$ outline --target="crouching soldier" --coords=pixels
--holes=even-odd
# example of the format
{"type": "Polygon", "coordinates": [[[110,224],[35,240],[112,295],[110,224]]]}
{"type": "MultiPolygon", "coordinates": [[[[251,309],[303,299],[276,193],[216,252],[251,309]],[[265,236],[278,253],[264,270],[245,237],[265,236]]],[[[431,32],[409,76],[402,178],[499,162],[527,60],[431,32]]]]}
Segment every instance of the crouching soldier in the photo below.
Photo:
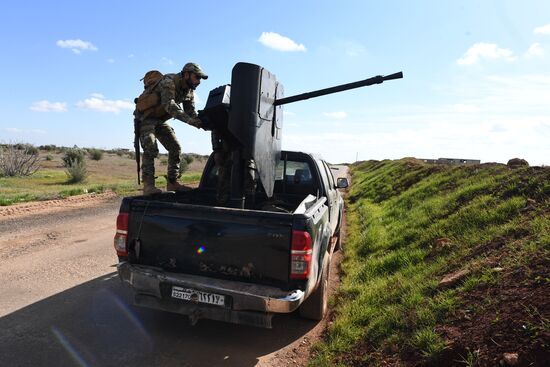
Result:
{"type": "Polygon", "coordinates": [[[186,188],[177,181],[179,171],[181,148],[172,127],[168,125],[167,120],[175,118],[197,128],[202,128],[202,122],[197,116],[194,103],[194,91],[202,80],[209,78],[196,63],[187,63],[179,73],[161,75],[157,70],[147,73],[144,79],[145,85],[145,91],[136,100],[136,109],[134,113],[134,117],[140,142],[143,149],[143,158],[141,164],[144,196],[163,192],[155,186],[155,174],[154,159],[159,155],[157,140],[165,147],[168,152],[167,183],[166,191],[180,191],[186,188]]]}

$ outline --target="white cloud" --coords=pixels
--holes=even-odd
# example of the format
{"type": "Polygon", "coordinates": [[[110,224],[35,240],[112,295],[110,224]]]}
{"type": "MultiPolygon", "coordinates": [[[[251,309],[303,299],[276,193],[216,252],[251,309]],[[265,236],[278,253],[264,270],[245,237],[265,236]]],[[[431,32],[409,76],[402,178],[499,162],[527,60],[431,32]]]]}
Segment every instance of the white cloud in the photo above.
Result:
{"type": "Polygon", "coordinates": [[[40,112],[66,112],[67,108],[66,103],[62,102],[50,102],[46,100],[42,100],[42,101],[35,102],[31,105],[30,109],[33,111],[40,112]]]}
{"type": "Polygon", "coordinates": [[[546,24],[546,25],[539,27],[538,27],[534,29],[534,33],[537,34],[550,35],[550,24],[546,24]]]}
{"type": "Polygon", "coordinates": [[[174,64],[173,60],[170,59],[165,57],[162,57],[161,60],[161,62],[167,65],[172,65],[174,64]]]}
{"type": "Polygon", "coordinates": [[[291,117],[296,116],[296,113],[289,111],[283,110],[283,116],[286,116],[291,117]]]}
{"type": "Polygon", "coordinates": [[[75,40],[59,40],[56,42],[57,46],[58,46],[62,48],[68,48],[72,50],[75,54],[79,54],[84,50],[96,51],[98,50],[96,46],[94,46],[91,42],[85,41],[79,40],[81,39],[77,39],[75,40]]]}
{"type": "Polygon", "coordinates": [[[263,32],[259,38],[258,41],[267,47],[280,51],[288,52],[299,51],[306,51],[306,47],[302,44],[298,44],[294,41],[289,38],[274,32],[263,32]]]}
{"type": "Polygon", "coordinates": [[[111,58],[106,60],[108,61],[106,62],[111,63],[115,63],[115,60],[111,58]]]}
{"type": "Polygon", "coordinates": [[[90,96],[92,97],[81,101],[77,101],[76,106],[81,109],[92,110],[102,112],[112,112],[118,114],[122,110],[132,110],[135,108],[134,103],[124,100],[109,100],[105,99],[100,93],[95,93],[90,96]]]}
{"type": "Polygon", "coordinates": [[[456,62],[460,65],[472,65],[477,63],[481,59],[504,59],[508,61],[514,61],[516,58],[511,50],[502,48],[499,48],[496,44],[484,43],[476,43],[466,51],[466,53],[456,62]]]}
{"type": "Polygon", "coordinates": [[[342,111],[339,111],[335,112],[324,112],[323,115],[330,118],[339,120],[341,119],[345,119],[348,115],[346,112],[342,111]]]}
{"type": "Polygon", "coordinates": [[[541,56],[544,54],[544,50],[543,49],[540,45],[539,43],[533,43],[529,48],[526,54],[527,57],[532,57],[541,56]]]}

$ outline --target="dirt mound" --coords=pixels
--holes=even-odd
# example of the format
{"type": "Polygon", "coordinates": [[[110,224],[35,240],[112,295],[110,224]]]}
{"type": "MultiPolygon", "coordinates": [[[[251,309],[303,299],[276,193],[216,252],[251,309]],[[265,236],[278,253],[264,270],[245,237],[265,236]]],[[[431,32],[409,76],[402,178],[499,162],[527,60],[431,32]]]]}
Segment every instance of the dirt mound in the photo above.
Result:
{"type": "Polygon", "coordinates": [[[548,297],[548,288],[545,284],[549,278],[550,260],[542,255],[531,260],[529,267],[515,269],[508,272],[504,270],[500,281],[497,287],[483,287],[463,295],[463,306],[455,312],[449,323],[438,327],[437,331],[446,339],[449,347],[443,360],[454,361],[452,365],[463,366],[469,360],[480,366],[489,366],[508,365],[502,362],[505,353],[517,354],[518,358],[517,366],[546,366],[550,358],[550,303],[548,297]]]}
{"type": "Polygon", "coordinates": [[[39,214],[47,214],[69,209],[88,207],[93,206],[110,201],[118,195],[113,192],[106,192],[104,193],[95,193],[72,196],[62,199],[49,200],[17,204],[9,206],[0,207],[0,221],[4,219],[9,219],[22,217],[39,214]]]}

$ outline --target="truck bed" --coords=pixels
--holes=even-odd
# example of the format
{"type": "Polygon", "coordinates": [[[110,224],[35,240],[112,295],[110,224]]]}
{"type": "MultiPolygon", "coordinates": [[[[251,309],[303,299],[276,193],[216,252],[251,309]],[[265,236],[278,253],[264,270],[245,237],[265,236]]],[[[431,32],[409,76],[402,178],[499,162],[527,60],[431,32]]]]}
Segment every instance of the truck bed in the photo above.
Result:
{"type": "Polygon", "coordinates": [[[142,197],[126,198],[129,209],[129,259],[131,263],[149,266],[173,273],[182,273],[275,286],[284,289],[288,289],[289,279],[291,237],[294,223],[306,220],[308,210],[312,210],[318,199],[310,195],[294,195],[269,201],[258,201],[258,207],[250,209],[237,209],[214,206],[214,195],[207,190],[195,189],[187,192],[168,193],[152,197],[142,197]]]}

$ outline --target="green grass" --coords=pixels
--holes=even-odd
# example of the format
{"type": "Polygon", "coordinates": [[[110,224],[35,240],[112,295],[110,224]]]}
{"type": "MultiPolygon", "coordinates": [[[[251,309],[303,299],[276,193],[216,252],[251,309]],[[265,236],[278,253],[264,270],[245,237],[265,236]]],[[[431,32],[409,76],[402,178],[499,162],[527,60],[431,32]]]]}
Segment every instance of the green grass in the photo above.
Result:
{"type": "MultiPolygon", "coordinates": [[[[68,179],[67,175],[62,168],[57,169],[41,169],[31,176],[23,177],[0,177],[0,206],[11,205],[17,203],[32,201],[53,199],[93,192],[99,193],[107,191],[113,191],[122,196],[138,194],[141,189],[137,184],[137,179],[134,177],[121,177],[111,176],[106,173],[102,174],[93,173],[88,175],[87,179],[83,182],[72,184],[68,183],[68,179]]],[[[186,172],[183,176],[180,181],[184,183],[196,182],[200,180],[201,172],[186,172]]],[[[166,187],[166,182],[162,176],[157,179],[157,187],[166,187]]]]}
{"type": "MultiPolygon", "coordinates": [[[[522,239],[505,244],[514,249],[511,256],[503,260],[503,266],[518,267],[534,253],[542,252],[548,257],[550,237],[550,219],[548,215],[550,170],[528,167],[512,170],[505,166],[493,164],[464,167],[432,166],[408,158],[396,161],[369,161],[352,166],[352,184],[348,197],[348,235],[342,267],[343,277],[339,292],[331,304],[335,305],[335,320],[329,328],[325,342],[315,346],[317,353],[310,365],[344,365],[351,360],[358,364],[369,362],[376,365],[371,356],[365,354],[363,346],[368,345],[370,351],[381,352],[393,345],[399,346],[399,353],[415,355],[418,359],[427,363],[437,361],[447,347],[443,339],[435,330],[460,304],[461,295],[483,285],[498,284],[499,274],[484,265],[487,260],[482,254],[476,256],[475,249],[503,236],[522,239]],[[444,274],[462,269],[470,269],[470,275],[454,288],[446,290],[438,289],[438,282],[444,274]],[[445,248],[436,248],[435,239],[448,238],[451,244],[445,248]],[[527,210],[530,200],[535,201],[537,209],[527,210]]],[[[476,355],[464,355],[464,365],[475,363],[476,355]]]]}

